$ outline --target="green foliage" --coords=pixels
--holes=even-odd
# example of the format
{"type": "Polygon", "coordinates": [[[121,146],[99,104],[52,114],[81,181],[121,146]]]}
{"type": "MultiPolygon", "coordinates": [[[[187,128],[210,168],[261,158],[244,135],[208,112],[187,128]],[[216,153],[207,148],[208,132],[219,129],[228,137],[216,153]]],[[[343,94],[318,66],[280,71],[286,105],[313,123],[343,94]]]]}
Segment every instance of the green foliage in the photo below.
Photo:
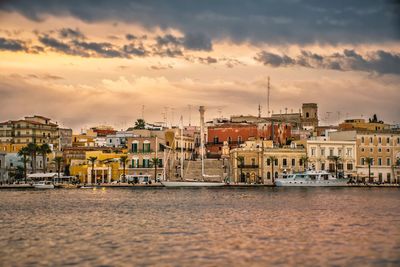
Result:
{"type": "Polygon", "coordinates": [[[134,129],[145,129],[145,124],[146,124],[144,119],[137,119],[137,121],[135,123],[134,129]]]}

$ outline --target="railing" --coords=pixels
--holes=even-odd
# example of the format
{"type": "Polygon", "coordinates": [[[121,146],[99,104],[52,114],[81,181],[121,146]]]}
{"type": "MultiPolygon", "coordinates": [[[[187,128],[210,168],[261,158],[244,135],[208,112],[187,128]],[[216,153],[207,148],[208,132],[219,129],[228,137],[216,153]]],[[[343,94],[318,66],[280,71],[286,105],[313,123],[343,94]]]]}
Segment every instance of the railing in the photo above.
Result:
{"type": "Polygon", "coordinates": [[[155,151],[153,150],[145,150],[141,149],[143,150],[131,151],[130,150],[131,153],[135,154],[144,153],[142,154],[152,153],[155,151]]]}
{"type": "Polygon", "coordinates": [[[242,165],[238,164],[238,168],[257,168],[260,166],[258,165],[254,165],[256,164],[252,165],[254,164],[246,165],[242,165]]]}

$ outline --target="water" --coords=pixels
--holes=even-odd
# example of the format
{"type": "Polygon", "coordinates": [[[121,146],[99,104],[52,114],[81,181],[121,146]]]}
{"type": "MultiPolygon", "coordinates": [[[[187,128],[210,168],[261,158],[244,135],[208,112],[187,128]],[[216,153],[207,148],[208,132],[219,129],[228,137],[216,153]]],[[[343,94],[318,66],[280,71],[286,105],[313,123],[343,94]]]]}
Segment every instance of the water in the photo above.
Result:
{"type": "Polygon", "coordinates": [[[400,266],[400,191],[395,188],[298,188],[195,189],[135,188],[137,189],[73,190],[50,190],[0,191],[0,266],[63,266],[67,265],[94,266],[244,266],[289,265],[314,266],[329,265],[366,266],[400,266]]]}

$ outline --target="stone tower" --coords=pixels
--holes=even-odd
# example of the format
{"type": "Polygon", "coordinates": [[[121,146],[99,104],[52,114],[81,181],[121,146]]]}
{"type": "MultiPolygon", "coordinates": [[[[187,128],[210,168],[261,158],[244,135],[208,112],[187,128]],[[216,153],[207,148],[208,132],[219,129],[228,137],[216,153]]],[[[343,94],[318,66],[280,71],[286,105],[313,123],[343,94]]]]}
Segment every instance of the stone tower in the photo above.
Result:
{"type": "Polygon", "coordinates": [[[314,127],[314,128],[318,126],[318,108],[317,103],[303,103],[302,108],[302,126],[305,127],[314,127]]]}

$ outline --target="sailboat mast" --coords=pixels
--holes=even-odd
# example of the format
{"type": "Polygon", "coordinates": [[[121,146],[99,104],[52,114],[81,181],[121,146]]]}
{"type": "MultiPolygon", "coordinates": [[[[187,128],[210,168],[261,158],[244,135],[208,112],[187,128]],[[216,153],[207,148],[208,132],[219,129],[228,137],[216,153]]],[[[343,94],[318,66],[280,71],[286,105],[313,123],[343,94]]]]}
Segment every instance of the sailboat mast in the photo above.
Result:
{"type": "Polygon", "coordinates": [[[180,161],[181,163],[181,177],[183,180],[183,175],[184,171],[183,166],[184,162],[183,153],[183,118],[181,115],[180,126],[180,139],[181,155],[180,161]]]}
{"type": "Polygon", "coordinates": [[[200,106],[199,108],[200,116],[200,142],[201,164],[201,168],[202,180],[204,177],[204,116],[205,110],[204,106],[200,106]]]}

